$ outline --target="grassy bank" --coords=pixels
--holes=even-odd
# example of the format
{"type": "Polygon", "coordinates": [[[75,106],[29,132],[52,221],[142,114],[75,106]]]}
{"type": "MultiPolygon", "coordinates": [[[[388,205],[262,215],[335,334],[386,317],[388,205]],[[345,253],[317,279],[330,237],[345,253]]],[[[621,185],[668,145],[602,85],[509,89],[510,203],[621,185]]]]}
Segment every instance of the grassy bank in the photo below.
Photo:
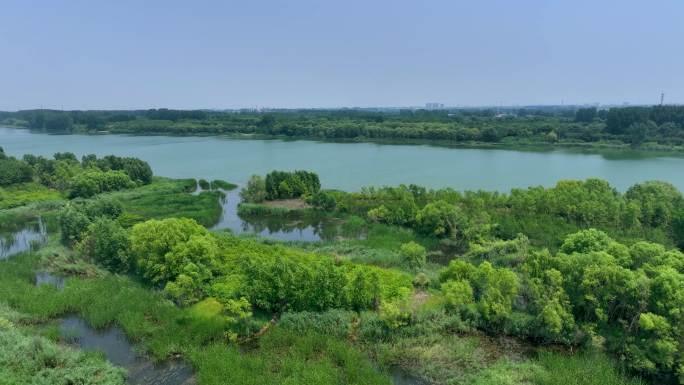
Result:
{"type": "Polygon", "coordinates": [[[203,192],[198,195],[189,194],[197,187],[194,179],[174,179],[155,177],[152,183],[148,185],[129,190],[101,195],[120,201],[124,209],[126,223],[131,224],[149,219],[160,219],[172,217],[185,217],[193,219],[206,226],[214,224],[220,217],[222,210],[219,202],[220,192],[216,191],[203,192]]]}
{"type": "Polygon", "coordinates": [[[33,203],[55,201],[63,199],[62,194],[58,191],[36,183],[31,182],[14,185],[8,187],[0,188],[0,210],[13,208],[33,203]]]}
{"type": "Polygon", "coordinates": [[[238,185],[233,183],[228,182],[223,180],[214,180],[210,182],[210,188],[215,189],[221,189],[229,191],[234,189],[238,187],[238,185]]]}
{"type": "Polygon", "coordinates": [[[31,328],[31,323],[35,321],[28,316],[18,313],[0,302],[0,384],[82,384],[105,385],[125,385],[124,371],[111,365],[98,354],[84,353],[58,344],[46,338],[35,334],[35,330],[31,328]]]}

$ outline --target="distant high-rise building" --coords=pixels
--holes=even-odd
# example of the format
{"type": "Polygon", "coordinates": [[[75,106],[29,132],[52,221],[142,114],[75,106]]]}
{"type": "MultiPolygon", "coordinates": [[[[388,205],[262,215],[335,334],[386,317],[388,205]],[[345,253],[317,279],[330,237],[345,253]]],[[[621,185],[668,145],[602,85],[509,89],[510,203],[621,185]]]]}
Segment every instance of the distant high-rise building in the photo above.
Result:
{"type": "Polygon", "coordinates": [[[440,103],[427,103],[426,102],[425,107],[427,110],[433,110],[442,109],[444,108],[444,104],[440,103]]]}

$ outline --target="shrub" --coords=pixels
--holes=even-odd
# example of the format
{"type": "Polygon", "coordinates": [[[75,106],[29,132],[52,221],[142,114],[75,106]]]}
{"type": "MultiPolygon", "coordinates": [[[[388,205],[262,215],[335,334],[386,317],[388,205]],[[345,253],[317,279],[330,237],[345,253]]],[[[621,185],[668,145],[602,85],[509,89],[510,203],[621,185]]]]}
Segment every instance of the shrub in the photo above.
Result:
{"type": "Polygon", "coordinates": [[[32,180],[33,176],[33,169],[29,164],[11,157],[5,157],[3,152],[3,158],[0,158],[0,186],[7,186],[19,183],[28,182],[32,180]]]}
{"type": "Polygon", "coordinates": [[[426,249],[421,245],[412,241],[407,243],[402,244],[400,250],[401,255],[405,263],[412,269],[416,269],[420,268],[424,266],[426,262],[426,249]]]}
{"type": "Polygon", "coordinates": [[[416,216],[416,223],[418,230],[425,234],[449,238],[462,236],[465,229],[464,217],[458,208],[452,204],[442,200],[439,200],[432,203],[427,204],[424,208],[419,211],[416,216]]]}
{"type": "Polygon", "coordinates": [[[123,172],[133,181],[143,184],[149,184],[152,180],[153,173],[148,163],[140,159],[129,157],[118,157],[113,155],[109,155],[95,161],[98,168],[103,171],[118,170],[123,172]]]}
{"type": "Polygon", "coordinates": [[[209,268],[215,263],[218,251],[216,241],[206,229],[193,220],[184,218],[170,218],[162,220],[150,220],[133,226],[130,238],[132,255],[144,276],[154,283],[162,283],[174,280],[182,274],[186,276],[205,280],[210,274],[209,268]]]}
{"type": "Polygon", "coordinates": [[[267,195],[266,191],[265,182],[262,177],[257,175],[253,175],[249,180],[246,187],[240,191],[240,195],[243,202],[254,203],[259,203],[265,200],[267,195]]]}
{"type": "Polygon", "coordinates": [[[412,282],[415,287],[424,289],[428,287],[430,281],[428,276],[424,273],[420,271],[414,278],[412,282]]]}
{"type": "Polygon", "coordinates": [[[324,191],[320,191],[312,196],[310,200],[310,204],[317,208],[322,210],[331,211],[335,210],[337,203],[334,195],[328,192],[324,191]]]}
{"type": "Polygon", "coordinates": [[[104,217],[100,217],[88,226],[87,230],[81,242],[78,246],[78,250],[84,255],[89,257],[110,269],[117,271],[125,271],[129,269],[128,250],[129,247],[128,236],[126,232],[117,221],[104,217]]]}
{"type": "Polygon", "coordinates": [[[458,280],[456,281],[448,281],[442,284],[441,288],[443,293],[445,302],[448,307],[452,309],[458,309],[463,305],[471,304],[474,301],[473,290],[469,282],[465,280],[458,280]]]}
{"type": "Polygon", "coordinates": [[[83,234],[90,224],[90,220],[86,214],[73,205],[68,205],[60,212],[59,219],[62,241],[68,244],[72,244],[81,240],[83,234]]]}
{"type": "Polygon", "coordinates": [[[134,185],[129,176],[122,171],[108,171],[104,172],[95,170],[91,170],[82,173],[74,177],[70,183],[70,190],[69,194],[70,198],[82,197],[87,198],[103,192],[119,190],[134,187],[134,185]]]}

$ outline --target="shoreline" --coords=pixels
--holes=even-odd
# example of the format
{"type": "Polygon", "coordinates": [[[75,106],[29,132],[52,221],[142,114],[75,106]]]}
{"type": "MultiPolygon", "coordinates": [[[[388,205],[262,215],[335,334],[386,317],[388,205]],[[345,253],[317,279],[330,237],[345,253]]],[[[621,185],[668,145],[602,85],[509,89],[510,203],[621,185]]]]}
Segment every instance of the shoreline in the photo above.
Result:
{"type": "MultiPolygon", "coordinates": [[[[670,146],[647,143],[645,146],[635,147],[625,143],[589,142],[557,142],[553,143],[533,141],[527,142],[504,141],[496,142],[483,142],[477,141],[459,142],[444,140],[410,139],[370,138],[366,137],[346,138],[325,138],[309,136],[297,136],[275,135],[252,133],[222,133],[218,134],[202,132],[187,134],[181,134],[163,131],[159,132],[136,132],[114,131],[82,132],[74,132],[64,133],[37,131],[50,135],[79,135],[92,136],[113,135],[136,136],[198,137],[212,137],[242,140],[270,140],[293,141],[309,141],[323,143],[352,144],[360,144],[365,143],[383,145],[429,146],[433,147],[457,149],[483,149],[534,152],[549,152],[559,150],[568,150],[574,152],[593,154],[608,152],[651,154],[655,156],[667,155],[684,156],[684,146],[670,146]]],[[[0,127],[35,131],[27,127],[4,124],[0,127]]]]}

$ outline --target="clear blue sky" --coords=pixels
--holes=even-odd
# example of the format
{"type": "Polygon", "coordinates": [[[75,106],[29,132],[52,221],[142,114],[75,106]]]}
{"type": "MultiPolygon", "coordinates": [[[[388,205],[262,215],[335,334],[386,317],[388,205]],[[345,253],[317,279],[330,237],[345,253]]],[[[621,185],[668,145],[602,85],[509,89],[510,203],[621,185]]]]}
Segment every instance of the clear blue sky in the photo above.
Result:
{"type": "Polygon", "coordinates": [[[145,108],[157,107],[184,108],[390,106],[422,105],[431,101],[454,105],[609,103],[655,103],[663,91],[667,102],[684,104],[684,1],[598,1],[508,1],[420,1],[386,0],[302,1],[297,0],[259,1],[115,1],[3,0],[0,4],[0,111],[42,107],[73,109],[145,108]]]}

